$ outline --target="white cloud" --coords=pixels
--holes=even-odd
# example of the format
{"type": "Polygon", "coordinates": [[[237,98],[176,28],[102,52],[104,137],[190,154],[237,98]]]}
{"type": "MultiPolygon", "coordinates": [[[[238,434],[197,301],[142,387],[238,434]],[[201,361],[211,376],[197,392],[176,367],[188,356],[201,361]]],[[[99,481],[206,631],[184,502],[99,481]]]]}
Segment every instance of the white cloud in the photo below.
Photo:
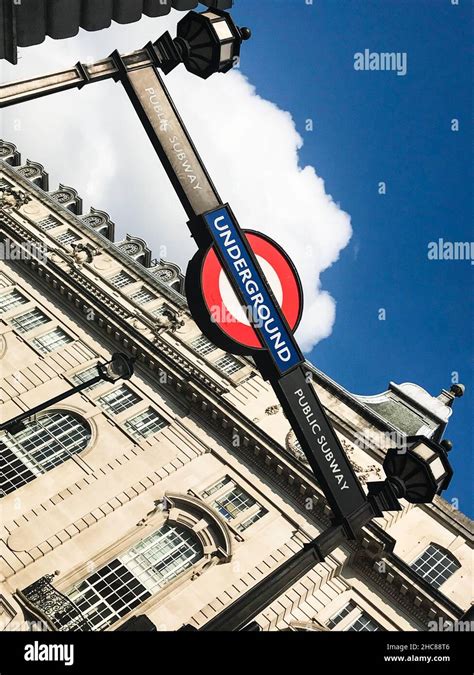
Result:
{"type": "MultiPolygon", "coordinates": [[[[303,142],[290,115],[256,93],[255,89],[238,70],[203,82],[180,67],[166,78],[166,83],[224,201],[230,201],[242,227],[259,230],[271,236],[287,250],[301,275],[305,294],[305,312],[297,335],[303,350],[308,351],[320,340],[330,334],[335,318],[335,301],[320,285],[320,274],[335,262],[351,236],[350,219],[325,191],[324,183],[311,166],[300,167],[298,152],[303,142]]],[[[16,143],[23,156],[40,161],[50,173],[52,190],[60,182],[73,186],[79,191],[86,205],[107,210],[116,223],[119,238],[128,232],[145,238],[157,257],[167,257],[185,266],[195,249],[185,227],[186,217],[153,150],[120,85],[109,81],[85,87],[81,92],[73,90],[8,109],[2,115],[2,136],[16,143]]],[[[99,59],[116,48],[123,52],[134,50],[167,29],[173,32],[175,22],[182,14],[156,20],[144,19],[139,23],[90,34],[82,32],[79,37],[66,41],[49,41],[40,46],[23,50],[19,66],[2,66],[2,81],[18,80],[70,66],[77,61],[99,59]]]]}

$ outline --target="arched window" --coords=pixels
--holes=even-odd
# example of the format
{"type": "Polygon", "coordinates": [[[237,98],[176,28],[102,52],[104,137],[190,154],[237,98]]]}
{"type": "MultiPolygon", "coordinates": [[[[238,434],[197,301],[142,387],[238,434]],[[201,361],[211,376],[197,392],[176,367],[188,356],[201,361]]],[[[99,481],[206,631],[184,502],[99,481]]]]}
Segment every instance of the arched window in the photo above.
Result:
{"type": "Polygon", "coordinates": [[[20,430],[7,432],[0,440],[0,497],[10,493],[28,482],[52,469],[86,448],[91,438],[91,430],[88,424],[81,418],[68,412],[56,411],[43,414],[35,419],[23,423],[20,430]]]}
{"type": "Polygon", "coordinates": [[[460,563],[454,556],[444,549],[432,543],[428,547],[411,565],[412,569],[422,578],[429,582],[434,588],[438,588],[457,570],[461,567],[460,563]]]}
{"type": "Polygon", "coordinates": [[[203,548],[197,535],[189,529],[173,523],[165,522],[161,527],[100,569],[76,585],[68,594],[94,630],[102,630],[118,620],[156,593],[164,586],[190,567],[204,556],[203,548]]]}

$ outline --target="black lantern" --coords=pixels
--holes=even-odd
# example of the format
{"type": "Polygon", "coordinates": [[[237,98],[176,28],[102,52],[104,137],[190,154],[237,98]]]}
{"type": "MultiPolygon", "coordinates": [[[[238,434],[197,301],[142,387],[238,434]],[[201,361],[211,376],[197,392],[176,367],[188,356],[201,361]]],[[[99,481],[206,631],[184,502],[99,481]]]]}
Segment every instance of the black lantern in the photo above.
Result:
{"type": "Polygon", "coordinates": [[[177,37],[173,40],[169,33],[165,33],[153,45],[160,69],[166,74],[172,70],[179,63],[183,63],[188,71],[204,79],[217,72],[226,72],[234,66],[239,57],[242,42],[252,36],[249,28],[238,28],[228,12],[213,8],[202,13],[190,12],[177,24],[177,37]]]}
{"type": "Polygon", "coordinates": [[[122,353],[114,353],[111,360],[103,364],[97,364],[97,375],[50,399],[22,413],[7,421],[0,424],[0,431],[5,430],[11,431],[18,430],[23,428],[23,421],[77,393],[78,393],[103,380],[113,383],[120,379],[129,380],[134,371],[133,365],[135,360],[122,353]]]}
{"type": "Polygon", "coordinates": [[[98,368],[101,379],[111,382],[114,382],[120,379],[129,380],[133,373],[133,364],[134,360],[122,353],[114,353],[111,360],[104,364],[98,364],[98,368]]]}
{"type": "Polygon", "coordinates": [[[368,483],[369,499],[383,510],[387,508],[393,509],[398,499],[403,498],[412,504],[428,503],[432,501],[435,495],[440,494],[449,485],[453,472],[447,456],[447,444],[443,446],[423,436],[415,436],[406,438],[406,448],[393,448],[387,451],[383,466],[387,479],[382,482],[368,483]]]}

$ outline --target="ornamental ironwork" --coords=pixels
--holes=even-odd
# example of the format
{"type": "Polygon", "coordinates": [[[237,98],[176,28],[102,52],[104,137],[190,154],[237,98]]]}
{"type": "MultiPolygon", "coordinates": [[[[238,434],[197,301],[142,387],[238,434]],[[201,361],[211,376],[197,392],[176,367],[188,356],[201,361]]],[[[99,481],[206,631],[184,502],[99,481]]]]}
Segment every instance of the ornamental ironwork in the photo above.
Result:
{"type": "Polygon", "coordinates": [[[22,590],[18,592],[18,596],[29,609],[44,619],[53,630],[62,631],[88,631],[92,630],[92,626],[76,605],[65,595],[53,586],[52,581],[58,572],[41,577],[36,581],[22,590]]]}

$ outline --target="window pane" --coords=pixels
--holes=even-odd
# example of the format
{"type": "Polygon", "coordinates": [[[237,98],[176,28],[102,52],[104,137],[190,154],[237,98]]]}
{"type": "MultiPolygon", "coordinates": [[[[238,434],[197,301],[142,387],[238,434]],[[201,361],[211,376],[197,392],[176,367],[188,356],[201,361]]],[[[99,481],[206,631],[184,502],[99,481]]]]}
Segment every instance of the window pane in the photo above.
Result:
{"type": "Polygon", "coordinates": [[[329,628],[332,628],[342,621],[343,617],[344,618],[357,606],[354,601],[350,600],[337,614],[333,616],[327,624],[329,628]]]}
{"type": "Polygon", "coordinates": [[[49,353],[73,341],[73,339],[60,328],[57,328],[52,331],[33,340],[33,345],[43,353],[49,353]]]}
{"type": "Polygon", "coordinates": [[[139,292],[134,293],[131,297],[134,301],[140,304],[144,304],[156,299],[157,298],[145,289],[143,288],[138,291],[139,292]]]}
{"type": "Polygon", "coordinates": [[[38,224],[40,228],[46,231],[54,228],[59,226],[61,223],[52,216],[48,216],[48,217],[38,222],[38,224]]]}
{"type": "Polygon", "coordinates": [[[197,338],[191,343],[192,348],[199,354],[204,356],[216,350],[217,348],[213,343],[208,340],[205,336],[202,335],[197,338]]]}
{"type": "Polygon", "coordinates": [[[243,368],[243,365],[232,356],[227,354],[216,361],[216,366],[224,372],[229,375],[231,375],[243,368]]]}
{"type": "Polygon", "coordinates": [[[361,611],[361,615],[356,619],[354,623],[350,625],[347,629],[347,631],[354,631],[358,632],[367,631],[378,631],[382,628],[369,616],[365,612],[361,611]]]}
{"type": "Polygon", "coordinates": [[[202,493],[202,496],[205,498],[209,497],[227,484],[232,482],[230,478],[226,476],[222,479],[221,479],[202,493]]]}
{"type": "Polygon", "coordinates": [[[228,520],[231,520],[237,516],[242,512],[251,508],[258,503],[249,495],[234,483],[232,482],[229,490],[213,502],[213,506],[222,516],[228,520]]]}
{"type": "Polygon", "coordinates": [[[257,513],[254,514],[236,526],[236,529],[240,532],[244,531],[253,524],[262,518],[268,512],[262,507],[260,507],[257,513]]]}
{"type": "Polygon", "coordinates": [[[63,233],[57,237],[57,241],[65,245],[73,243],[80,240],[80,237],[70,230],[67,230],[67,231],[63,233]]]}
{"type": "Polygon", "coordinates": [[[29,302],[29,300],[16,290],[12,290],[0,296],[0,313],[6,312],[16,307],[29,302]]]}
{"type": "Polygon", "coordinates": [[[156,411],[149,407],[147,410],[130,419],[125,422],[125,426],[135,438],[145,438],[161,430],[167,426],[168,422],[159,415],[156,411]]]}
{"type": "Polygon", "coordinates": [[[431,544],[416,561],[412,564],[412,568],[420,577],[425,579],[435,588],[439,588],[456,570],[460,569],[461,565],[455,557],[433,544],[431,544]]]}
{"type": "Polygon", "coordinates": [[[162,305],[152,311],[151,314],[156,317],[163,316],[168,313],[172,313],[172,310],[166,304],[162,304],[162,305]]]}
{"type": "Polygon", "coordinates": [[[118,414],[141,401],[141,398],[134,392],[125,385],[123,385],[118,388],[111,391],[99,398],[99,403],[108,411],[113,414],[118,414]]]}
{"type": "Polygon", "coordinates": [[[182,527],[165,523],[156,531],[136,544],[123,554],[81,582],[69,592],[69,596],[76,604],[96,630],[102,630],[127,614],[204,556],[202,546],[194,533],[182,527]]]}
{"type": "Polygon", "coordinates": [[[3,437],[0,446],[0,490],[7,494],[38,476],[43,474],[62,463],[85,448],[89,442],[91,435],[89,427],[80,419],[68,413],[55,412],[43,415],[35,420],[24,422],[24,428],[16,433],[9,432],[3,437]]]}
{"type": "Polygon", "coordinates": [[[42,311],[35,307],[34,309],[18,316],[16,316],[11,319],[11,323],[19,333],[24,333],[32,330],[37,327],[45,324],[49,322],[50,318],[45,315],[42,311]]]}
{"type": "Polygon", "coordinates": [[[352,600],[350,600],[341,610],[328,621],[327,626],[332,629],[337,625],[341,623],[349,614],[353,613],[352,622],[344,630],[353,632],[370,631],[379,631],[384,629],[375,621],[352,600]]]}
{"type": "Polygon", "coordinates": [[[124,271],[122,271],[113,277],[109,280],[116,288],[121,288],[130,284],[134,282],[134,279],[124,271]]]}
{"type": "Polygon", "coordinates": [[[216,493],[216,498],[212,502],[212,506],[227,520],[232,520],[239,517],[244,512],[252,509],[253,513],[249,516],[236,524],[236,529],[242,532],[267,514],[267,510],[234,482],[229,476],[225,476],[202,492],[202,497],[206,499],[216,493]]]}
{"type": "MultiPolygon", "coordinates": [[[[96,365],[90,367],[83,371],[74,375],[72,379],[73,379],[74,384],[81,384],[87,381],[92,379],[98,375],[98,369],[96,365]]],[[[100,381],[88,387],[84,391],[90,391],[98,386],[104,382],[100,381]]]]}

